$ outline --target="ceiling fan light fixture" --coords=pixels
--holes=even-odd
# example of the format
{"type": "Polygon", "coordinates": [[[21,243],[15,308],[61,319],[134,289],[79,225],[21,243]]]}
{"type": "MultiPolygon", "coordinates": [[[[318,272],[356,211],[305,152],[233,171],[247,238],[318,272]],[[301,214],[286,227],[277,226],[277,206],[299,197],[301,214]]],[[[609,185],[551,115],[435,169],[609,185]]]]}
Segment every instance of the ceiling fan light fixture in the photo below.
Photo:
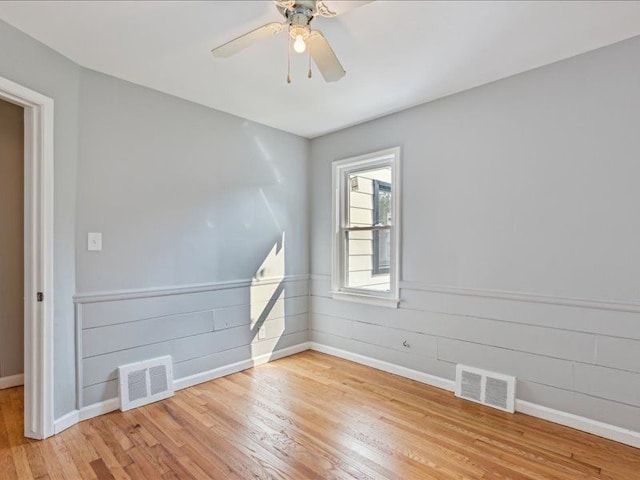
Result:
{"type": "Polygon", "coordinates": [[[306,49],[306,40],[310,37],[310,32],[309,27],[305,26],[298,25],[294,25],[290,27],[290,35],[294,42],[293,47],[295,52],[300,53],[304,53],[306,49]]]}
{"type": "MultiPolygon", "coordinates": [[[[334,82],[340,80],[346,73],[336,55],[324,36],[319,30],[310,30],[310,24],[316,16],[332,17],[337,14],[330,10],[324,5],[323,0],[274,0],[278,10],[286,20],[282,22],[270,22],[213,49],[212,54],[216,57],[224,58],[229,57],[261,41],[278,34],[288,27],[290,38],[287,44],[287,57],[288,71],[287,82],[291,83],[291,58],[292,42],[294,52],[301,54],[309,50],[309,66],[308,77],[312,78],[311,61],[312,59],[326,82],[334,82]]],[[[366,0],[352,3],[359,4],[365,4],[374,0],[366,0]]]]}

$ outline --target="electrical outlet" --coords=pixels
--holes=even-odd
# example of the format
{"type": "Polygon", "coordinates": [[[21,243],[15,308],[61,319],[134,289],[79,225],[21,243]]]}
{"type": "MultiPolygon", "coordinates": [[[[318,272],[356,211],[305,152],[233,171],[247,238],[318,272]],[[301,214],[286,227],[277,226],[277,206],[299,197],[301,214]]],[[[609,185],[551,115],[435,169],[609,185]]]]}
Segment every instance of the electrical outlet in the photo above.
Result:
{"type": "Polygon", "coordinates": [[[258,335],[258,339],[260,340],[265,338],[266,334],[265,327],[263,326],[259,328],[258,335]]]}

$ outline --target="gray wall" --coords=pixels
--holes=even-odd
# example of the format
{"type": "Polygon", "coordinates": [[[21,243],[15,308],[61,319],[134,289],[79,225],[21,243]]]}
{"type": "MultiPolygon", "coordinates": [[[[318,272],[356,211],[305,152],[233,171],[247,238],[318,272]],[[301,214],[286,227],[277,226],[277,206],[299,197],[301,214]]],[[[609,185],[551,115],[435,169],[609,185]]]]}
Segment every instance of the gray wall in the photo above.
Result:
{"type": "Polygon", "coordinates": [[[308,232],[306,191],[308,140],[91,71],[83,70],[81,75],[79,164],[78,170],[77,235],[77,292],[81,293],[244,279],[256,276],[263,261],[274,245],[285,234],[285,274],[308,273],[308,232]],[[94,231],[103,233],[103,252],[88,252],[86,234],[94,231]]]}
{"type": "Polygon", "coordinates": [[[296,274],[308,274],[307,166],[308,140],[81,68],[5,23],[0,21],[0,44],[10,47],[0,49],[0,75],[55,99],[55,216],[54,220],[55,384],[55,415],[56,419],[76,408],[76,359],[80,358],[81,395],[88,377],[93,389],[86,398],[97,401],[114,395],[113,383],[107,384],[115,366],[122,358],[141,359],[152,350],[135,350],[153,344],[165,349],[166,343],[190,335],[210,334],[205,342],[215,338],[215,347],[197,350],[202,359],[178,357],[191,363],[175,367],[179,377],[222,365],[225,360],[250,357],[307,340],[306,301],[307,282],[295,282],[296,274]],[[189,296],[155,297],[153,288],[242,280],[254,277],[281,279],[268,301],[247,286],[231,305],[219,301],[217,293],[199,301],[196,315],[189,296]],[[84,349],[75,352],[74,293],[93,294],[131,289],[147,289],[144,306],[132,301],[90,302],[81,299],[79,329],[88,331],[84,349]],[[82,358],[98,358],[112,369],[104,377],[88,374],[82,358]],[[86,252],[86,234],[90,231],[103,232],[103,252],[86,252]],[[219,309],[237,308],[228,328],[219,309]],[[256,325],[265,324],[266,338],[258,342],[256,325]],[[96,351],[91,341],[98,332],[104,345],[96,351]],[[106,320],[101,315],[113,308],[121,313],[106,320]],[[213,359],[212,353],[236,349],[213,359]],[[105,356],[116,351],[128,351],[120,356],[105,356]],[[144,325],[150,327],[141,332],[135,328],[144,325]],[[156,335],[150,344],[147,336],[156,335]],[[227,329],[229,333],[212,334],[227,329]],[[126,337],[129,343],[118,342],[126,337]]]}
{"type": "Polygon", "coordinates": [[[75,291],[75,256],[74,252],[78,124],[79,67],[72,62],[0,20],[0,75],[54,99],[54,163],[54,193],[55,197],[54,214],[54,373],[54,413],[57,418],[75,408],[75,359],[74,336],[74,311],[72,297],[75,291]]]}
{"type": "Polygon", "coordinates": [[[85,69],[81,74],[76,256],[77,291],[81,297],[101,295],[113,291],[148,289],[135,300],[81,301],[82,357],[82,406],[116,396],[116,366],[164,354],[174,355],[176,379],[307,341],[307,282],[286,282],[291,276],[308,274],[307,164],[309,142],[302,138],[85,69]],[[156,288],[235,281],[254,278],[278,278],[273,288],[206,287],[204,292],[156,297],[156,288]],[[87,251],[87,232],[103,233],[103,251],[87,251]],[[257,339],[258,324],[266,323],[266,339],[257,339]]]}
{"type": "Polygon", "coordinates": [[[24,277],[24,221],[24,111],[22,107],[0,100],[0,206],[0,280],[0,378],[23,373],[24,320],[23,305],[24,277]]]}
{"type": "Polygon", "coordinates": [[[312,340],[451,379],[457,362],[517,375],[519,398],[640,431],[640,272],[640,191],[636,185],[640,176],[638,118],[640,107],[640,37],[313,140],[311,144],[312,292],[310,303],[312,340]],[[395,310],[334,301],[329,297],[331,188],[331,161],[398,145],[402,147],[403,200],[401,308],[395,310]],[[618,302],[611,305],[590,305],[567,297],[618,302]],[[501,298],[497,291],[524,293],[524,300],[501,298]],[[467,292],[466,288],[494,293],[467,292]],[[623,301],[636,302],[636,306],[625,306],[623,301]],[[411,348],[401,347],[406,338],[411,348]]]}

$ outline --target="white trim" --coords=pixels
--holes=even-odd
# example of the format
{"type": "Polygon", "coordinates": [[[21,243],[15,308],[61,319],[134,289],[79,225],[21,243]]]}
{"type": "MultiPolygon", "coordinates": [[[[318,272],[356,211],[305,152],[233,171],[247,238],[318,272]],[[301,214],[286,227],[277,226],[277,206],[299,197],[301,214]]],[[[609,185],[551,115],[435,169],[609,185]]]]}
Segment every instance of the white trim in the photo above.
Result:
{"type": "Polygon", "coordinates": [[[334,294],[334,298],[355,302],[370,303],[370,299],[386,299],[392,301],[376,303],[380,305],[388,306],[399,298],[399,293],[401,254],[401,185],[401,150],[399,146],[359,156],[333,161],[332,166],[332,261],[331,288],[333,292],[350,296],[345,298],[334,294]],[[391,231],[392,238],[391,247],[390,292],[379,292],[362,289],[346,287],[345,250],[343,235],[345,227],[342,222],[348,217],[346,195],[347,188],[346,177],[348,173],[375,167],[390,167],[391,171],[393,220],[391,231]]]}
{"type": "MultiPolygon", "coordinates": [[[[428,284],[418,282],[400,281],[400,289],[466,296],[472,296],[517,301],[532,303],[539,303],[593,309],[610,310],[626,312],[640,313],[640,303],[631,301],[613,301],[597,299],[588,299],[572,297],[564,297],[530,293],[460,287],[428,284]]],[[[311,278],[318,276],[317,274],[312,274],[311,278]]]]}
{"type": "Polygon", "coordinates": [[[638,432],[566,412],[561,411],[526,401],[522,400],[516,400],[516,411],[525,414],[592,434],[638,448],[640,448],[640,432],[638,432]]]}
{"type": "MultiPolygon", "coordinates": [[[[638,448],[640,448],[640,433],[620,427],[566,412],[553,409],[523,400],[516,399],[515,408],[516,412],[539,418],[615,441],[638,448]]],[[[311,350],[321,352],[404,377],[439,388],[453,392],[455,391],[455,382],[450,380],[428,374],[397,365],[314,342],[310,342],[311,350]]]]}
{"type": "Polygon", "coordinates": [[[78,423],[80,418],[80,414],[79,410],[74,410],[61,417],[55,420],[54,425],[54,434],[56,435],[65,430],[78,423]]]}
{"type": "Polygon", "coordinates": [[[283,282],[291,282],[309,280],[309,274],[302,275],[289,275],[282,277],[256,278],[196,284],[180,286],[153,287],[147,288],[84,293],[74,295],[73,300],[75,304],[83,304],[124,300],[162,296],[179,295],[237,288],[249,287],[250,286],[275,284],[283,282]]]}
{"type": "Polygon", "coordinates": [[[79,412],[79,421],[83,421],[92,418],[115,411],[120,409],[120,398],[113,398],[81,408],[79,412]]]}
{"type": "Polygon", "coordinates": [[[333,291],[330,296],[334,299],[357,303],[361,303],[390,308],[398,308],[400,301],[398,298],[392,298],[382,297],[366,294],[361,294],[345,291],[333,291]]]}
{"type": "Polygon", "coordinates": [[[53,115],[54,103],[52,99],[0,76],[0,97],[24,108],[25,132],[24,136],[25,208],[24,214],[25,262],[24,314],[25,322],[25,359],[24,363],[25,391],[24,433],[26,437],[39,439],[54,435],[53,380],[53,300],[54,296],[53,273],[53,252],[54,156],[53,115]],[[36,292],[44,292],[44,302],[36,302],[36,292]]]}
{"type": "MultiPolygon", "coordinates": [[[[173,385],[175,391],[181,390],[187,388],[218,378],[235,373],[282,358],[302,352],[310,349],[310,342],[304,342],[299,344],[239,362],[189,376],[174,380],[173,385]]],[[[73,410],[55,421],[55,432],[56,434],[82,421],[115,411],[120,409],[120,398],[113,398],[90,405],[77,410],[73,410]]]]}
{"type": "Polygon", "coordinates": [[[174,381],[174,388],[176,391],[228,375],[235,373],[282,358],[311,349],[309,341],[303,343],[275,351],[271,353],[258,356],[253,358],[200,373],[179,379],[174,381]]]}
{"type": "MultiPolygon", "coordinates": [[[[341,358],[452,392],[455,392],[455,381],[436,376],[380,360],[314,342],[305,342],[300,344],[240,362],[179,379],[174,381],[174,387],[176,391],[244,370],[264,363],[298,353],[309,349],[341,358]]],[[[516,400],[516,412],[539,418],[635,447],[640,448],[640,432],[637,432],[565,412],[560,411],[522,400],[516,400]]],[[[120,409],[120,403],[117,397],[70,412],[56,421],[55,434],[81,421],[120,409]]]]}
{"type": "Polygon", "coordinates": [[[310,349],[316,351],[355,362],[370,367],[407,378],[439,388],[453,392],[455,388],[455,382],[453,381],[415,370],[395,364],[325,345],[314,342],[310,342],[310,349]]]}
{"type": "Polygon", "coordinates": [[[24,374],[18,374],[4,377],[0,377],[0,389],[5,389],[14,387],[24,385],[24,374]]]}
{"type": "MultiPolygon", "coordinates": [[[[531,303],[536,303],[592,309],[607,310],[636,313],[640,313],[640,302],[630,301],[615,301],[599,299],[591,299],[575,297],[565,297],[523,292],[482,289],[477,289],[444,285],[428,284],[420,282],[406,281],[400,281],[400,290],[411,290],[453,295],[498,299],[531,303]]],[[[331,281],[331,274],[312,273],[308,276],[311,280],[326,281],[331,281]]]]}

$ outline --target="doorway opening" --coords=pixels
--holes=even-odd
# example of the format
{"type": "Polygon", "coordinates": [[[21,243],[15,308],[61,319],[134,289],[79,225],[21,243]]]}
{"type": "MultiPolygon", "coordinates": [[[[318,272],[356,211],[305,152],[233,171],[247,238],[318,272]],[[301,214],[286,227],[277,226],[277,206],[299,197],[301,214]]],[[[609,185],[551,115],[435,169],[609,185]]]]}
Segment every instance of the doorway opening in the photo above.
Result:
{"type": "Polygon", "coordinates": [[[0,233],[0,240],[13,250],[8,255],[2,254],[3,270],[11,268],[10,278],[1,281],[10,284],[11,307],[0,322],[0,329],[7,325],[10,345],[0,342],[0,377],[8,372],[4,386],[13,386],[24,383],[24,433],[25,437],[41,439],[54,434],[53,402],[53,110],[53,100],[0,76],[0,100],[3,108],[14,121],[18,116],[18,124],[6,127],[22,133],[22,148],[12,145],[12,160],[2,158],[2,170],[15,181],[23,180],[21,185],[12,184],[12,193],[0,188],[3,197],[11,198],[13,209],[3,207],[3,215],[7,215],[8,234],[0,233]],[[22,324],[16,324],[16,315],[22,316],[22,324]],[[23,376],[16,372],[21,366],[23,370],[23,376]]]}
{"type": "Polygon", "coordinates": [[[24,234],[24,108],[0,99],[0,203],[2,207],[0,211],[0,389],[14,388],[24,384],[23,360],[24,332],[24,234]]]}

